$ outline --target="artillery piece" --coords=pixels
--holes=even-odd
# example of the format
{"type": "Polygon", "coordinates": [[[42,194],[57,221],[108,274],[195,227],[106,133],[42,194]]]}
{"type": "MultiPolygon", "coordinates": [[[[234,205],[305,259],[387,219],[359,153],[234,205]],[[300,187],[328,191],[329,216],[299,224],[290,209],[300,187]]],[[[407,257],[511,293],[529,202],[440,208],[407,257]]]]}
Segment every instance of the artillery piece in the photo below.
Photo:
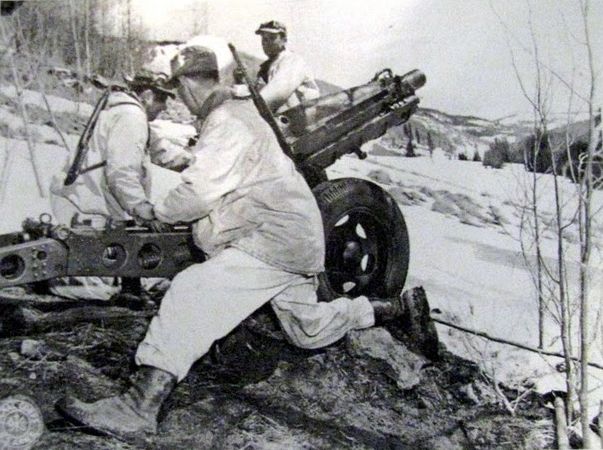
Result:
{"type": "MultiPolygon", "coordinates": [[[[358,178],[327,179],[325,169],[344,155],[352,153],[363,159],[367,156],[360,148],[363,144],[384,134],[388,128],[406,122],[417,109],[419,100],[414,92],[425,84],[425,77],[418,69],[399,77],[387,69],[380,72],[368,83],[302,104],[274,118],[296,165],[314,192],[323,217],[327,249],[325,268],[319,288],[319,298],[325,301],[341,295],[366,295],[387,297],[399,295],[405,283],[409,259],[409,239],[403,215],[390,195],[376,184],[358,178]]],[[[144,228],[123,226],[98,229],[83,224],[69,228],[52,224],[48,216],[37,221],[25,220],[22,231],[0,236],[0,287],[14,286],[65,276],[163,277],[172,277],[189,265],[203,260],[203,254],[194,246],[189,226],[177,226],[167,233],[154,233],[144,228]]]]}

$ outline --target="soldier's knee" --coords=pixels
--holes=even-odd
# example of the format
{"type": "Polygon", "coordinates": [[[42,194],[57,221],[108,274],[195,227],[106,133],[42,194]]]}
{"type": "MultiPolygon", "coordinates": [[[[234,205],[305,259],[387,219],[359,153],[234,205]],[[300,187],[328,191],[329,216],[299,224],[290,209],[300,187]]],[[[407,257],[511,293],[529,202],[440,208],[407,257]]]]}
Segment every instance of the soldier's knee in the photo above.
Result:
{"type": "Polygon", "coordinates": [[[316,349],[322,347],[322,338],[318,336],[313,336],[305,333],[300,329],[295,330],[291,330],[288,332],[286,334],[291,344],[303,349],[316,349]]]}

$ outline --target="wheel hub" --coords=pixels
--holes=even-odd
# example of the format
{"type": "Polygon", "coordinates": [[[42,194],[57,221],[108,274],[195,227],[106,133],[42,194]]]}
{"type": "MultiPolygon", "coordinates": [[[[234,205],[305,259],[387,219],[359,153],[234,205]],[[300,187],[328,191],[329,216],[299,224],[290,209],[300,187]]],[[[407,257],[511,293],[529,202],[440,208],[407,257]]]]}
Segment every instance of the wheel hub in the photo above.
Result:
{"type": "Polygon", "coordinates": [[[383,280],[382,262],[386,260],[387,247],[384,243],[386,236],[386,228],[371,214],[370,210],[352,210],[340,218],[333,228],[328,238],[327,273],[332,287],[340,294],[356,296],[372,292],[383,280]]]}

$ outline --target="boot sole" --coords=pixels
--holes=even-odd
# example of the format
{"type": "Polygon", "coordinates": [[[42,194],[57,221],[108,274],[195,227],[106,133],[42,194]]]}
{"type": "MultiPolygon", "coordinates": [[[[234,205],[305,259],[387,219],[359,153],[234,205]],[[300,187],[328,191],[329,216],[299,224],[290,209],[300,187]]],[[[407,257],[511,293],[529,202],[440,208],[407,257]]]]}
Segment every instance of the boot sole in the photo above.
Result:
{"type": "Polygon", "coordinates": [[[404,321],[404,327],[405,333],[413,346],[417,351],[431,360],[437,360],[439,356],[439,339],[435,325],[430,316],[430,309],[425,290],[421,287],[417,287],[404,294],[413,296],[406,302],[408,309],[408,314],[404,321]]]}
{"type": "Polygon", "coordinates": [[[102,425],[92,425],[85,420],[86,413],[78,409],[75,405],[74,399],[67,396],[60,399],[55,406],[56,410],[67,420],[81,428],[81,431],[91,434],[112,437],[127,443],[139,446],[147,446],[151,441],[151,434],[143,432],[142,436],[136,433],[116,433],[115,431],[102,427],[102,425]]]}

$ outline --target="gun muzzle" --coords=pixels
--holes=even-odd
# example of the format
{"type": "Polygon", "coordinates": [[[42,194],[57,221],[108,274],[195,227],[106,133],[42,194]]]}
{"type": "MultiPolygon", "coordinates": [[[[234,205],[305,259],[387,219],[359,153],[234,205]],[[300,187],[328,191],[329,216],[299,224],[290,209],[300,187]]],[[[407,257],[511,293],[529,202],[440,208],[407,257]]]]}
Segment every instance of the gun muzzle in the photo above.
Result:
{"type": "Polygon", "coordinates": [[[403,95],[412,95],[418,89],[424,86],[426,82],[426,76],[421,70],[415,69],[405,74],[400,77],[400,82],[402,89],[403,95]]]}

